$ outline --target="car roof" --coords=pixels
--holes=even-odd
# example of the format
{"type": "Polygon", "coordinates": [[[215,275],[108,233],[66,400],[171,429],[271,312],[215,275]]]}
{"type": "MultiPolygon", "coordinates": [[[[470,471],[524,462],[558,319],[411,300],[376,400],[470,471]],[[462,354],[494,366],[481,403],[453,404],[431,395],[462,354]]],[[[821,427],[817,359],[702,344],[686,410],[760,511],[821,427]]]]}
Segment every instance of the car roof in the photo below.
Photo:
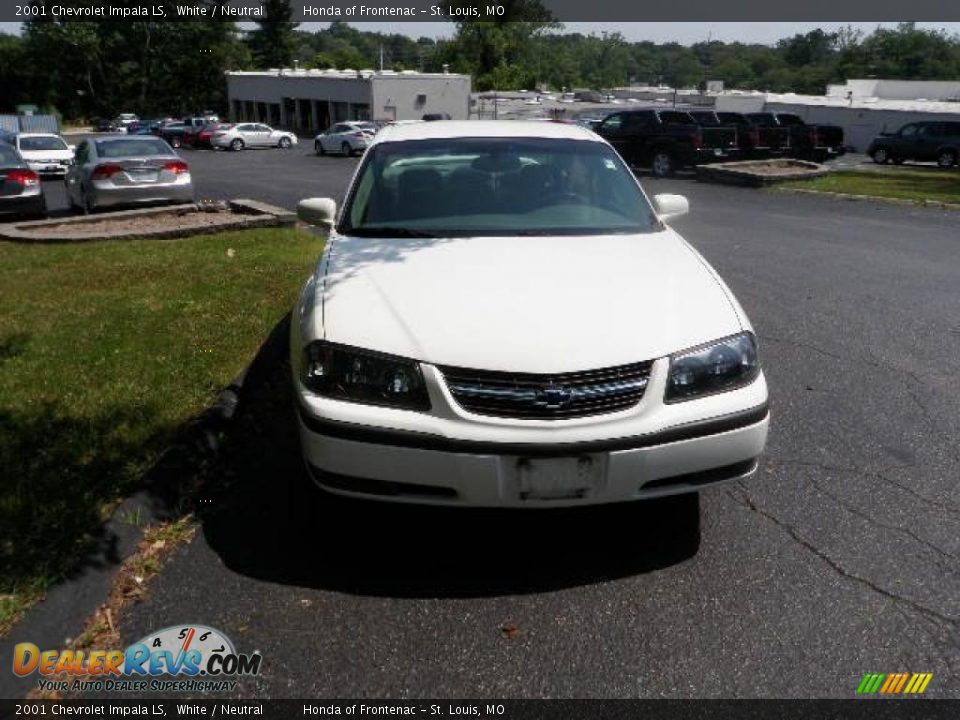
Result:
{"type": "Polygon", "coordinates": [[[387,125],[376,135],[374,143],[416,140],[456,138],[492,138],[501,137],[585,140],[593,142],[605,142],[588,129],[570,123],[509,120],[440,120],[428,122],[419,122],[387,125]]]}
{"type": "Polygon", "coordinates": [[[62,137],[56,133],[30,133],[24,132],[22,133],[18,133],[19,137],[23,138],[24,137],[58,137],[56,138],[62,137]]]}

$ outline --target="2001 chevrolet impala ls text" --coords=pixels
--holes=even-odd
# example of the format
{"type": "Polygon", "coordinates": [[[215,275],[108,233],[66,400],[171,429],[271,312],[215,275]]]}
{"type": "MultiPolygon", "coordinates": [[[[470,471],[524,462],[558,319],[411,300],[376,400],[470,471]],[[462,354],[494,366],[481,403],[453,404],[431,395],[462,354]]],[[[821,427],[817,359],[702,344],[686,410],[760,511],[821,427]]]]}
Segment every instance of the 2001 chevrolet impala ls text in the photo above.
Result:
{"type": "Polygon", "coordinates": [[[505,121],[453,121],[389,126],[376,135],[352,181],[339,217],[332,199],[302,200],[300,217],[330,233],[324,253],[302,291],[291,324],[291,353],[303,453],[314,482],[335,493],[407,501],[485,506],[544,507],[622,501],[693,492],[710,483],[751,476],[765,445],[769,421],[767,389],[749,319],[719,276],[665,221],[688,211],[683,196],[657,195],[651,203],[628,168],[608,144],[588,130],[561,123],[505,121]]]}

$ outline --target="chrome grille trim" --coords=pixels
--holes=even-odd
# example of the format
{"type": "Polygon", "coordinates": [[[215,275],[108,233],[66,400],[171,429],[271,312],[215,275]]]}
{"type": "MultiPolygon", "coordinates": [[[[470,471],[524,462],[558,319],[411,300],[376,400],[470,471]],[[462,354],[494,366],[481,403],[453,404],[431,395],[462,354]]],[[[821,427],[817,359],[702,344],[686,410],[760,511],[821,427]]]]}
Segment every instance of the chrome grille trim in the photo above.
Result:
{"type": "Polygon", "coordinates": [[[463,409],[477,414],[509,418],[532,419],[561,419],[598,415],[620,411],[634,406],[640,402],[648,383],[652,361],[602,369],[570,373],[548,374],[533,374],[478,370],[443,366],[439,369],[453,398],[463,409]]]}

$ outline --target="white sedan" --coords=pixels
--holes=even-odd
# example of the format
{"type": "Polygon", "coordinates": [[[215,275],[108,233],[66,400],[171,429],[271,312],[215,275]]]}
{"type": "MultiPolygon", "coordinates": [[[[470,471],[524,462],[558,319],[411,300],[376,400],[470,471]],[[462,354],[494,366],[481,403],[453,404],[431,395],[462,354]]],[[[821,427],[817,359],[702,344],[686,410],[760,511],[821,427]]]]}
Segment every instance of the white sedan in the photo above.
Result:
{"type": "Polygon", "coordinates": [[[651,204],[635,177],[609,144],[587,129],[565,123],[472,121],[389,126],[380,131],[365,154],[338,216],[334,201],[319,197],[300,202],[300,218],[330,234],[327,245],[293,312],[291,356],[302,449],[315,484],[335,493],[400,501],[528,508],[615,502],[695,492],[710,484],[752,476],[765,446],[769,422],[768,395],[754,331],[743,309],[709,263],[667,224],[689,208],[682,195],[657,195],[651,204]]]}
{"type": "Polygon", "coordinates": [[[314,147],[317,155],[322,155],[330,153],[338,153],[347,156],[361,153],[365,150],[377,131],[376,125],[368,121],[348,121],[335,124],[322,133],[316,136],[314,140],[314,147]]]}
{"type": "Polygon", "coordinates": [[[74,146],[70,145],[59,135],[50,133],[19,133],[11,141],[19,151],[31,170],[41,175],[64,175],[73,162],[75,150],[74,146]]]}
{"type": "Polygon", "coordinates": [[[284,149],[288,149],[297,144],[297,136],[292,132],[273,129],[266,125],[258,123],[239,123],[215,132],[211,137],[211,143],[213,147],[238,151],[251,147],[274,147],[284,149]]]}

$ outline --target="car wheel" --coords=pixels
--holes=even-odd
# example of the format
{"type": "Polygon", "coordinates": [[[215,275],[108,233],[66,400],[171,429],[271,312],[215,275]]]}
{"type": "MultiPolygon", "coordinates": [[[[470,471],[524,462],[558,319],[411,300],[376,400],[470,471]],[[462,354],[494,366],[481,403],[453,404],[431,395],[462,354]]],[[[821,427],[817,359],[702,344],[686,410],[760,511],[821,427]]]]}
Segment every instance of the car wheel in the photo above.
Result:
{"type": "Polygon", "coordinates": [[[946,150],[938,154],[937,165],[941,168],[952,168],[957,162],[957,154],[951,150],[946,150]]]}
{"type": "Polygon", "coordinates": [[[669,151],[661,150],[655,152],[652,158],[651,166],[654,176],[659,177],[666,177],[672,174],[675,169],[675,163],[672,155],[669,151]]]}
{"type": "Polygon", "coordinates": [[[171,147],[177,149],[182,147],[182,139],[179,137],[172,137],[170,142],[171,147]]]}
{"type": "Polygon", "coordinates": [[[317,156],[322,156],[326,154],[325,150],[321,142],[317,141],[315,144],[315,152],[317,156]]]}
{"type": "Polygon", "coordinates": [[[885,164],[890,161],[891,158],[887,149],[883,147],[879,147],[874,150],[871,157],[876,164],[885,164]]]}
{"type": "Polygon", "coordinates": [[[288,149],[291,147],[292,143],[289,137],[281,137],[279,141],[279,147],[282,149],[288,149]]]}
{"type": "Polygon", "coordinates": [[[230,142],[230,149],[234,151],[240,151],[244,149],[244,142],[241,138],[237,138],[230,142]]]}
{"type": "Polygon", "coordinates": [[[352,148],[348,142],[344,142],[342,145],[342,151],[343,155],[347,157],[352,156],[353,152],[352,148]]]}
{"type": "Polygon", "coordinates": [[[893,164],[897,165],[901,165],[904,163],[904,159],[900,157],[893,157],[892,160],[893,164]]]}

